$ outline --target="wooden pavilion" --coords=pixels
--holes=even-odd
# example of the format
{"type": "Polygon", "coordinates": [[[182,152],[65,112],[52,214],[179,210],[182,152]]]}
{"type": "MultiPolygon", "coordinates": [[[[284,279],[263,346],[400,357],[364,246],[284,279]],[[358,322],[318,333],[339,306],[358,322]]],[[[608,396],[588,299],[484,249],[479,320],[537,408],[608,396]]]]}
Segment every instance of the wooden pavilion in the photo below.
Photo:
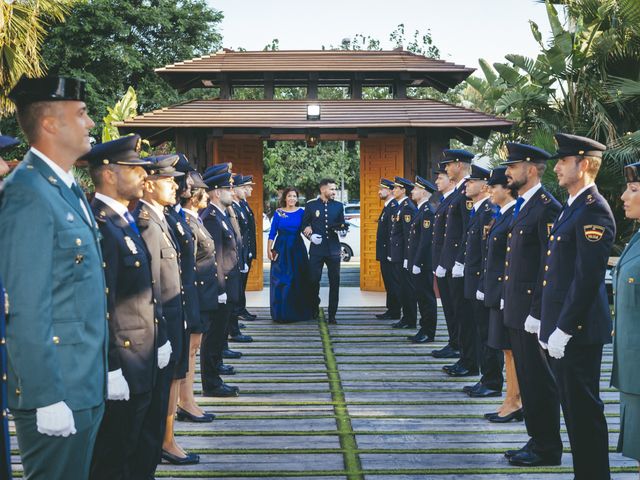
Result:
{"type": "MultiPolygon", "coordinates": [[[[492,130],[505,131],[511,127],[511,122],[491,115],[433,100],[419,100],[406,97],[409,87],[434,87],[442,92],[462,82],[472,73],[473,69],[401,50],[385,51],[272,51],[238,52],[226,50],[160,68],[155,71],[172,86],[182,92],[195,88],[220,88],[219,98],[212,100],[195,100],[140,115],[117,125],[122,132],[137,132],[155,144],[170,140],[201,170],[214,163],[233,162],[234,171],[254,175],[256,186],[250,203],[258,219],[262,217],[263,142],[283,140],[343,140],[360,142],[361,258],[360,288],[376,292],[383,289],[379,267],[375,259],[375,242],[377,219],[381,206],[377,193],[380,178],[398,175],[411,178],[417,174],[429,175],[430,170],[453,137],[469,145],[475,136],[487,138],[492,130]],[[275,88],[302,87],[306,89],[306,100],[274,100],[275,88]],[[324,87],[345,87],[349,93],[349,100],[319,100],[318,90],[324,87]],[[233,100],[234,88],[258,87],[264,90],[263,100],[233,100]],[[363,100],[363,87],[388,87],[393,98],[381,100],[363,100]],[[319,105],[319,115],[309,115],[308,105],[319,105]]],[[[263,288],[263,262],[256,262],[252,269],[248,288],[253,291],[263,288]]],[[[258,259],[262,258],[262,242],[258,240],[258,259]]],[[[262,236],[259,220],[258,239],[262,236]]]]}

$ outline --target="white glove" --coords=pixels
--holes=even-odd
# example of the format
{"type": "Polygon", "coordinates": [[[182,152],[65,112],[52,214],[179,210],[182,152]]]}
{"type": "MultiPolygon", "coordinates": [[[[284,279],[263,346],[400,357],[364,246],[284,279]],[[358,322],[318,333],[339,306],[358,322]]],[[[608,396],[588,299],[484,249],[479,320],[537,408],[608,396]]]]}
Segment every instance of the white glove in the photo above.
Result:
{"type": "Polygon", "coordinates": [[[320,245],[322,242],[322,236],[318,234],[312,234],[310,237],[310,241],[316,245],[320,245]]]}
{"type": "Polygon", "coordinates": [[[225,304],[227,303],[227,295],[228,294],[224,293],[218,296],[218,303],[225,304]]]}
{"type": "Polygon", "coordinates": [[[404,259],[403,263],[403,267],[404,269],[408,269],[408,259],[404,259]]]}
{"type": "Polygon", "coordinates": [[[436,267],[435,273],[436,277],[440,278],[444,278],[446,275],[447,270],[441,266],[440,265],[436,267]]]}
{"type": "Polygon", "coordinates": [[[540,327],[541,325],[541,321],[535,318],[530,315],[528,315],[525,321],[524,328],[525,331],[529,333],[538,335],[539,336],[540,327]]]}
{"type": "Polygon", "coordinates": [[[38,432],[45,435],[66,437],[76,433],[76,431],[73,413],[63,400],[54,404],[36,409],[36,422],[38,432]]]}
{"type": "Polygon", "coordinates": [[[159,347],[157,353],[157,357],[158,367],[161,369],[165,368],[168,365],[172,351],[171,343],[167,339],[167,342],[163,346],[159,347]]]}
{"type": "Polygon", "coordinates": [[[548,348],[550,356],[557,359],[564,358],[565,348],[572,336],[567,334],[560,329],[556,327],[554,331],[550,336],[548,340],[548,348]]]}
{"type": "Polygon", "coordinates": [[[244,268],[239,270],[242,273],[247,273],[249,270],[249,268],[247,264],[244,264],[244,268]]]}
{"type": "Polygon", "coordinates": [[[452,277],[455,278],[460,278],[464,276],[464,264],[458,263],[460,262],[455,262],[454,266],[452,269],[452,277]]]}
{"type": "Polygon", "coordinates": [[[500,302],[500,310],[504,310],[504,299],[501,299],[500,302]]]}
{"type": "Polygon", "coordinates": [[[128,384],[123,374],[122,369],[113,370],[108,372],[108,384],[107,388],[108,396],[107,395],[108,400],[129,400],[130,396],[130,392],[128,384]]]}
{"type": "Polygon", "coordinates": [[[484,293],[478,290],[476,292],[476,299],[479,301],[484,301],[485,296],[484,293]]]}
{"type": "Polygon", "coordinates": [[[417,275],[421,273],[421,268],[415,265],[413,265],[412,268],[412,273],[415,275],[417,275]]]}

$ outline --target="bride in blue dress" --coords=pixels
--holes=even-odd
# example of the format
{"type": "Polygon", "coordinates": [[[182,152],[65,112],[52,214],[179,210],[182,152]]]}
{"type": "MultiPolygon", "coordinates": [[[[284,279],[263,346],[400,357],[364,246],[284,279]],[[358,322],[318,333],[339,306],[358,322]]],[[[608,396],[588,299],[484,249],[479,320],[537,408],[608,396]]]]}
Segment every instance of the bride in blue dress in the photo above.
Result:
{"type": "Polygon", "coordinates": [[[287,187],[283,192],[280,204],[273,217],[268,242],[268,256],[271,261],[270,284],[270,305],[272,320],[284,323],[311,319],[311,312],[310,291],[308,283],[309,273],[309,263],[307,251],[301,235],[301,227],[304,209],[298,206],[298,191],[292,187],[287,187]]]}

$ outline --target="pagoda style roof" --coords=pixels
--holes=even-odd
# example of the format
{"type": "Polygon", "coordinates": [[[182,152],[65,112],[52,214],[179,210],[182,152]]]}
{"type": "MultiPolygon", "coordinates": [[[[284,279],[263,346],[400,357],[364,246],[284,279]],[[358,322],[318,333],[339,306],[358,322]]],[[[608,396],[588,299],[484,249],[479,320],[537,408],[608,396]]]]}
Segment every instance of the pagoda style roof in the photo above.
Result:
{"type": "Polygon", "coordinates": [[[312,130],[322,134],[340,134],[351,133],[360,135],[380,132],[385,133],[430,128],[452,129],[467,138],[471,135],[487,137],[492,130],[508,131],[512,125],[510,121],[491,115],[433,100],[423,100],[407,99],[307,101],[303,100],[281,101],[259,100],[255,101],[215,100],[196,100],[146,113],[116,124],[122,132],[136,132],[156,143],[160,141],[173,138],[176,129],[197,128],[209,129],[218,135],[235,134],[256,134],[266,139],[276,138],[278,134],[304,133],[312,130]],[[311,103],[320,104],[320,120],[307,120],[307,106],[311,103]]]}
{"type": "Polygon", "coordinates": [[[475,69],[442,60],[430,58],[400,49],[391,51],[345,50],[235,51],[226,49],[218,52],[156,69],[157,73],[173,86],[182,91],[192,88],[217,87],[229,80],[234,86],[247,87],[260,86],[272,81],[279,86],[304,86],[311,80],[322,86],[335,86],[348,85],[350,81],[356,79],[364,86],[380,86],[400,79],[406,86],[431,86],[443,91],[464,81],[475,69]]]}

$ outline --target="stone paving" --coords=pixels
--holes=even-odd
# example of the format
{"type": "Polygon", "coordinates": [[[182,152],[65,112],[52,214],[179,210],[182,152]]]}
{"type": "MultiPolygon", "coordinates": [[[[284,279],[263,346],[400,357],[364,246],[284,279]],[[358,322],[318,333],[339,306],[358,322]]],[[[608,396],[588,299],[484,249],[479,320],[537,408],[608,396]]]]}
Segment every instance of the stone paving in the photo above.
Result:
{"type": "MultiPolygon", "coordinates": [[[[254,337],[254,343],[231,346],[244,352],[242,359],[227,362],[236,367],[238,374],[226,378],[227,383],[241,387],[241,396],[231,399],[201,398],[201,404],[218,416],[212,424],[176,423],[180,444],[201,456],[201,464],[187,467],[160,464],[156,477],[163,478],[305,479],[311,480],[365,479],[369,480],[456,479],[572,479],[569,445],[563,428],[565,451],[562,466],[533,469],[511,468],[501,453],[506,449],[521,446],[527,439],[523,422],[497,425],[481,419],[483,413],[495,410],[501,399],[471,399],[460,392],[463,385],[475,383],[476,378],[450,379],[440,369],[448,361],[435,359],[427,353],[444,345],[447,331],[441,319],[435,344],[412,345],[405,339],[409,331],[390,329],[390,322],[375,319],[376,308],[346,308],[339,310],[337,326],[314,321],[284,325],[271,323],[267,309],[255,309],[259,320],[247,323],[246,332],[254,337]]],[[[611,465],[614,479],[638,479],[637,464],[614,452],[619,424],[618,393],[609,388],[611,349],[609,345],[605,350],[601,385],[610,429],[611,465]]],[[[14,437],[12,441],[16,474],[21,474],[14,437]]]]}

